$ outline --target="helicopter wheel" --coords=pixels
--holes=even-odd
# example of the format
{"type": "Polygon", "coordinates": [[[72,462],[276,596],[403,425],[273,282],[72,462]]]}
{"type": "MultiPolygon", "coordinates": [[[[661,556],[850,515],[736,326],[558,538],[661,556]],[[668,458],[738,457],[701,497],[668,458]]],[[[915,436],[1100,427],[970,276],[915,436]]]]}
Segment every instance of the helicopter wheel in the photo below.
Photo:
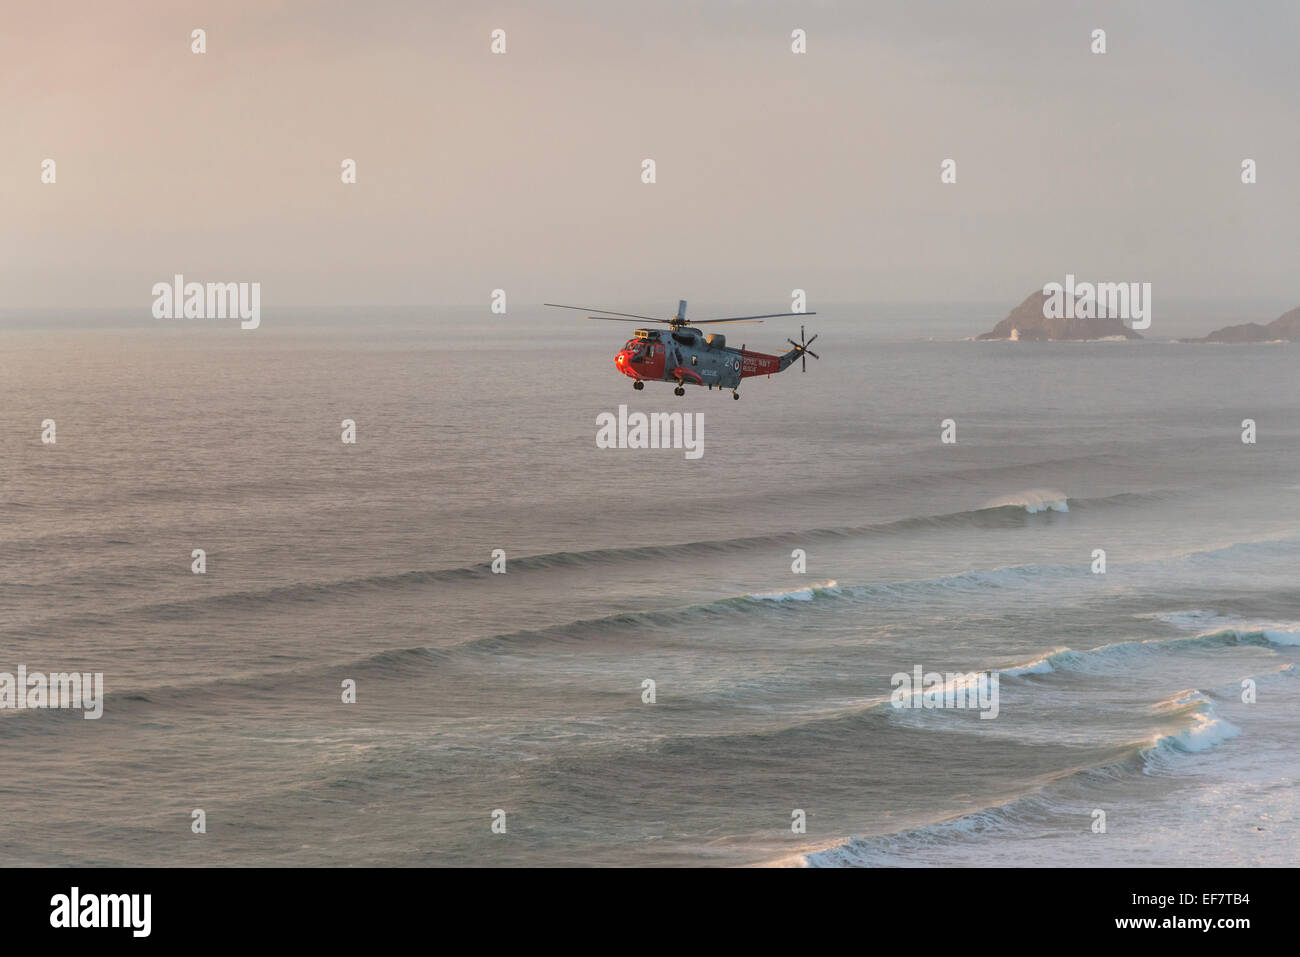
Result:
{"type": "Polygon", "coordinates": [[[677,386],[674,391],[675,395],[680,397],[685,395],[685,390],[682,386],[677,386]]]}
{"type": "Polygon", "coordinates": [[[639,391],[644,389],[644,383],[639,380],[634,381],[633,388],[639,391]]]}
{"type": "Polygon", "coordinates": [[[739,396],[738,392],[734,391],[733,392],[733,399],[735,400],[739,400],[740,396],[739,396]]]}

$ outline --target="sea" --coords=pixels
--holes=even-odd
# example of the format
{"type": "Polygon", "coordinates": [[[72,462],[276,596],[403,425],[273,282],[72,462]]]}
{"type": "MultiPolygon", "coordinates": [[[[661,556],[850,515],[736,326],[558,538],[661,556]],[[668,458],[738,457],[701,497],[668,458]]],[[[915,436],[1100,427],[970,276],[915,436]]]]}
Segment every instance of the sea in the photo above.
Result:
{"type": "MultiPolygon", "coordinates": [[[[7,865],[352,866],[1276,866],[1297,864],[1300,741],[1300,344],[1192,345],[1177,338],[1279,313],[1223,307],[1156,315],[1142,342],[973,342],[1022,297],[999,304],[822,304],[815,315],[723,328],[729,344],[777,354],[803,325],[819,358],[729,392],[655,384],[636,392],[612,359],[636,326],[535,306],[277,308],[268,295],[257,330],[233,320],[154,320],[148,309],[5,311],[0,322],[0,672],[102,673],[102,716],[73,708],[0,708],[0,857],[7,865]],[[598,417],[627,411],[701,413],[703,450],[597,447],[598,417]],[[996,679],[997,708],[927,707],[897,689],[915,671],[996,679]]],[[[671,315],[672,303],[614,302],[618,311],[671,315]]],[[[691,302],[694,317],[733,315],[747,307],[691,302]]]]}

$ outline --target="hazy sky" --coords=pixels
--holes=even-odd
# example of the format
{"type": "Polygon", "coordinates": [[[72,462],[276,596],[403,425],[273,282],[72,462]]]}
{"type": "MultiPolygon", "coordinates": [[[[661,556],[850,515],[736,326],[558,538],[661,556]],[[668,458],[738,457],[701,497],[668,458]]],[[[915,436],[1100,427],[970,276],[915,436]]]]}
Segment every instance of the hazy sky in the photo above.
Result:
{"type": "Polygon", "coordinates": [[[264,314],[279,304],[487,303],[492,288],[506,288],[511,306],[556,299],[613,308],[681,298],[785,304],[796,286],[817,301],[1006,300],[1009,309],[1034,287],[1070,272],[1092,280],[1153,282],[1155,297],[1275,297],[1300,303],[1300,4],[1288,2],[664,2],[549,0],[544,3],[219,0],[15,0],[6,6],[0,56],[0,306],[150,306],[150,286],[179,272],[194,281],[261,281],[264,314]],[[1256,159],[1259,183],[1241,185],[1240,162],[1256,159]],[[342,159],[358,161],[358,184],[340,183],[342,159]],[[957,184],[939,183],[940,162],[957,160],[957,184]],[[1089,52],[1092,29],[1107,30],[1107,54],[1089,52]],[[492,29],[507,31],[507,54],[490,53],[492,29]],[[191,54],[191,30],[207,30],[207,53],[191,54]],[[796,26],[808,33],[807,55],[789,50],[796,26]],[[642,159],[656,160],[658,183],[641,183],[642,159]],[[57,184],[41,184],[43,159],[57,161],[57,184]]]}

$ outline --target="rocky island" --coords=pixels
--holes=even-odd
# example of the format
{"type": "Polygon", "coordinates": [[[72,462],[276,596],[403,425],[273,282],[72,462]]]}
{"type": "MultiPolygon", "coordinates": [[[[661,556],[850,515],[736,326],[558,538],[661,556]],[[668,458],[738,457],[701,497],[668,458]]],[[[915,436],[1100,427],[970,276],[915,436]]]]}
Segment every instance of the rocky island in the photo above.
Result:
{"type": "Polygon", "coordinates": [[[1036,289],[990,331],[979,336],[977,340],[1053,341],[1070,340],[1082,341],[1121,337],[1127,339],[1142,339],[1140,335],[1129,328],[1118,318],[1050,317],[1044,315],[1045,292],[1036,289]]]}

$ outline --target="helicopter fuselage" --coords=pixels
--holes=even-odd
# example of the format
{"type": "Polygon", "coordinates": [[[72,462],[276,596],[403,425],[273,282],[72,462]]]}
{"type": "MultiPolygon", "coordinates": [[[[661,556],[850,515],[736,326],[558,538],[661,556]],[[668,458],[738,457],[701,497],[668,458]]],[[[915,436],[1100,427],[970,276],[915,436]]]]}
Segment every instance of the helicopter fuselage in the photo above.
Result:
{"type": "Polygon", "coordinates": [[[727,346],[722,334],[706,335],[688,326],[667,329],[638,330],[615,356],[615,364],[619,371],[637,381],[660,381],[734,390],[743,378],[778,373],[788,367],[799,354],[798,348],[780,356],[765,354],[727,346]]]}

